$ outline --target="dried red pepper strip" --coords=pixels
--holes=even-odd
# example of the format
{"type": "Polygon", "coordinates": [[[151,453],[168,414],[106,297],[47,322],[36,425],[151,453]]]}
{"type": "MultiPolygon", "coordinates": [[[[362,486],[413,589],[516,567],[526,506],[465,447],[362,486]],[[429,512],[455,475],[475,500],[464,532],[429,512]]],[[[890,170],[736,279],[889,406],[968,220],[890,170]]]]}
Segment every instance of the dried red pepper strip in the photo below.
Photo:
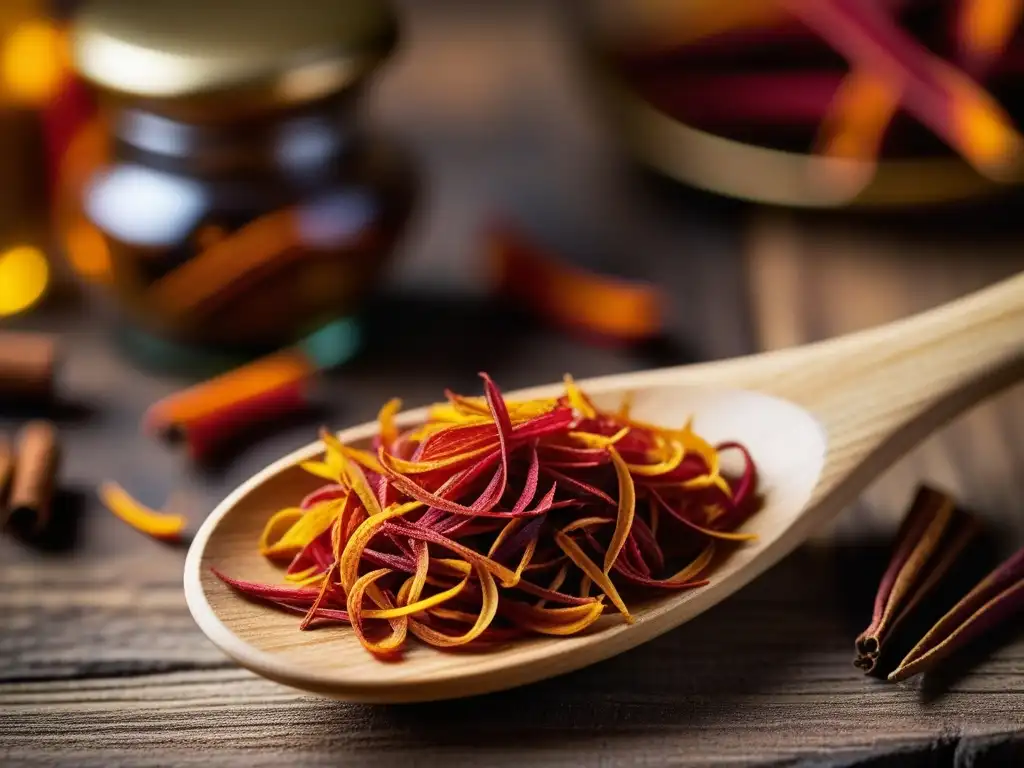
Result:
{"type": "Polygon", "coordinates": [[[633,527],[631,534],[635,539],[636,544],[645,560],[649,560],[655,572],[662,572],[665,567],[665,556],[658,542],[655,534],[641,516],[637,515],[634,520],[633,527]]]}
{"type": "Polygon", "coordinates": [[[348,490],[345,486],[338,484],[332,484],[320,488],[304,497],[299,506],[303,509],[308,509],[321,502],[335,500],[342,498],[348,494],[348,490]]]}
{"type": "Polygon", "coordinates": [[[756,465],[747,448],[738,442],[722,442],[715,449],[720,453],[730,450],[736,450],[740,452],[744,460],[744,471],[732,492],[732,500],[734,505],[741,506],[749,494],[753,492],[757,485],[758,478],[756,465]]]}
{"type": "Polygon", "coordinates": [[[537,450],[534,445],[531,450],[530,461],[529,467],[522,491],[519,498],[511,510],[515,514],[520,514],[529,506],[536,494],[539,482],[539,460],[537,450]]]}
{"type": "Polygon", "coordinates": [[[442,484],[436,491],[437,495],[447,499],[456,497],[467,488],[485,472],[500,461],[500,452],[496,450],[481,458],[477,463],[460,473],[454,475],[442,484]]]}
{"type": "Polygon", "coordinates": [[[425,461],[441,459],[490,444],[496,446],[498,441],[497,430],[493,424],[481,425],[453,425],[428,437],[422,444],[423,449],[416,460],[425,461]]]}
{"type": "Polygon", "coordinates": [[[595,462],[599,464],[608,464],[610,459],[606,450],[602,449],[581,448],[573,445],[562,445],[550,444],[542,447],[541,454],[545,460],[579,462],[595,462]]]}
{"type": "Polygon", "coordinates": [[[397,572],[402,572],[411,573],[415,572],[416,566],[415,562],[411,558],[366,548],[363,552],[362,556],[365,561],[375,566],[388,568],[397,572]]]}
{"type": "Polygon", "coordinates": [[[308,543],[293,559],[286,572],[290,574],[303,572],[313,567],[317,567],[322,571],[327,569],[333,561],[333,556],[331,545],[332,528],[324,531],[317,537],[308,543]]]}
{"type": "MultiPolygon", "coordinates": [[[[508,518],[541,514],[548,510],[544,509],[527,510],[517,513],[511,511],[503,512],[486,511],[487,507],[493,507],[492,498],[495,494],[490,484],[473,505],[468,506],[451,501],[428,491],[407,478],[395,473],[390,478],[397,488],[411,498],[441,510],[455,514],[481,517],[508,518]]],[[[500,470],[495,475],[499,482],[492,481],[495,486],[499,485],[501,474],[500,470]]]]}
{"type": "Polygon", "coordinates": [[[213,573],[220,579],[234,589],[250,597],[300,604],[312,605],[321,590],[307,588],[269,585],[232,578],[214,568],[213,573]]]}
{"type": "Polygon", "coordinates": [[[567,429],[573,424],[575,417],[571,409],[564,408],[559,409],[537,417],[532,420],[517,426],[513,429],[512,438],[517,441],[543,437],[555,434],[567,429]]]}
{"type": "MultiPolygon", "coordinates": [[[[525,579],[521,579],[516,586],[516,590],[529,596],[564,605],[585,605],[597,602],[597,598],[591,597],[582,597],[562,592],[555,588],[545,588],[525,579]]],[[[478,587],[472,583],[467,587],[466,594],[471,597],[476,597],[478,593],[478,587]]]]}
{"type": "Polygon", "coordinates": [[[668,502],[656,491],[649,488],[648,492],[653,501],[677,520],[698,533],[714,538],[738,541],[749,540],[757,537],[753,534],[726,532],[703,526],[697,523],[687,514],[668,502]]]}
{"type": "MultiPolygon", "coordinates": [[[[325,623],[337,623],[350,624],[351,620],[348,613],[344,610],[320,607],[315,618],[306,629],[310,629],[318,627],[325,623]]],[[[292,604],[287,601],[269,601],[273,605],[293,613],[305,614],[307,610],[305,607],[292,604]]]]}
{"type": "MultiPolygon", "coordinates": [[[[515,534],[502,543],[493,553],[493,557],[500,560],[513,556],[526,547],[528,541],[538,534],[546,524],[546,520],[542,516],[532,519],[527,523],[515,534]]],[[[523,518],[514,518],[521,522],[523,518]]]]}
{"type": "Polygon", "coordinates": [[[563,488],[567,488],[585,495],[592,496],[601,501],[610,505],[615,506],[616,502],[611,496],[596,486],[562,472],[553,468],[547,464],[541,465],[541,471],[556,480],[563,488]]]}

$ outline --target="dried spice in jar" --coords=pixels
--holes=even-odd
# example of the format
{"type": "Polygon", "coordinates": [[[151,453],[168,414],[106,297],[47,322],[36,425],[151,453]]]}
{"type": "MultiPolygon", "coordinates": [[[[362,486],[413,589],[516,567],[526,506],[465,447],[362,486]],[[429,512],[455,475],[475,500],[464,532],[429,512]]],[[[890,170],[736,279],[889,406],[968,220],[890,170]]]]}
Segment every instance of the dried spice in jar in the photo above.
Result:
{"type": "Polygon", "coordinates": [[[410,161],[396,146],[360,126],[358,108],[370,75],[395,47],[397,23],[389,7],[375,0],[338,0],[292,4],[270,0],[124,3],[99,0],[85,5],[75,24],[73,51],[78,72],[98,91],[102,109],[97,123],[83,131],[69,155],[65,192],[79,201],[67,206],[61,230],[70,261],[83,275],[104,286],[124,313],[149,334],[175,343],[252,350],[281,346],[353,315],[385,265],[411,211],[415,183],[410,161]]]}

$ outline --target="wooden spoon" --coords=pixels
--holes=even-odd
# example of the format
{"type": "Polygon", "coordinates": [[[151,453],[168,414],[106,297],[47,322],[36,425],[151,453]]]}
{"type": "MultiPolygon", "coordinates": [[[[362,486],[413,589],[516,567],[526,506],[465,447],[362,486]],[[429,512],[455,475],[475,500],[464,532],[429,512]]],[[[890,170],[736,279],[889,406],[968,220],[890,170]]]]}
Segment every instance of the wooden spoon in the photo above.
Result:
{"type": "MultiPolygon", "coordinates": [[[[1024,373],[1024,274],[908,320],[813,345],[713,363],[598,378],[580,383],[599,405],[614,407],[626,392],[633,392],[636,417],[678,427],[692,414],[696,430],[713,441],[735,439],[746,443],[758,465],[767,504],[745,526],[760,538],[737,546],[712,570],[710,585],[633,607],[637,622],[631,626],[609,615],[583,636],[521,640],[492,651],[472,653],[439,652],[413,642],[401,662],[385,663],[371,657],[345,628],[300,632],[296,616],[242,599],[210,573],[214,566],[235,577],[277,583],[281,573],[257,554],[257,538],[272,511],[291,505],[321,482],[295,466],[322,453],[316,442],[269,466],[232,493],[208,518],[195,537],[185,565],[184,584],[189,608],[200,627],[223,651],[254,672],[284,684],[339,698],[372,702],[402,702],[443,699],[500,690],[574,670],[625,651],[691,619],[736,591],[795,549],[816,528],[854,500],[869,483],[934,429],[981,399],[1018,380],[1024,373]]],[[[342,441],[357,444],[372,437],[378,425],[370,423],[340,432],[342,441]]],[[[508,394],[515,398],[549,396],[562,391],[558,384],[508,394]]],[[[402,413],[398,423],[407,427],[425,419],[425,408],[402,413]]]]}

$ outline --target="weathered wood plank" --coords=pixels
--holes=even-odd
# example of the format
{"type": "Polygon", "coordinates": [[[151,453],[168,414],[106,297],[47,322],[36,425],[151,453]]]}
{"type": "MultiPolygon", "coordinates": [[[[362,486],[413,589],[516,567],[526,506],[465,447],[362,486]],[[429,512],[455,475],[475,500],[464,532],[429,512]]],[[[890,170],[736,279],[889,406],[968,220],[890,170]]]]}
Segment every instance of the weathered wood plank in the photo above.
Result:
{"type": "Polygon", "coordinates": [[[1024,729],[1024,641],[1004,645],[944,691],[922,691],[917,684],[895,686],[864,678],[850,665],[852,636],[866,615],[865,595],[852,592],[845,566],[857,552],[807,547],[739,595],[689,625],[629,654],[559,680],[474,700],[408,707],[365,707],[309,698],[230,667],[191,626],[169,583],[147,585],[153,597],[133,607],[113,572],[83,577],[80,590],[66,598],[73,612],[35,611],[19,597],[20,589],[6,590],[5,615],[17,623],[31,615],[49,631],[28,633],[12,651],[5,644],[0,690],[0,742],[13,758],[81,764],[106,761],[130,764],[189,764],[209,760],[260,765],[266,757],[296,750],[304,764],[325,764],[333,760],[413,762],[470,761],[470,749],[481,748],[487,765],[516,765],[527,759],[549,765],[631,765],[641,755],[658,764],[707,765],[794,759],[802,755],[838,761],[903,747],[927,754],[939,740],[950,754],[983,736],[1024,729]],[[40,675],[11,676],[13,671],[36,668],[40,675]]]}
{"type": "MultiPolygon", "coordinates": [[[[853,700],[845,707],[819,699],[815,735],[795,734],[787,725],[795,706],[789,697],[747,697],[745,703],[767,713],[765,719],[754,723],[724,723],[723,715],[735,702],[693,701],[686,707],[651,696],[612,701],[594,691],[540,700],[522,697],[502,703],[487,700],[414,708],[374,709],[332,702],[299,699],[231,678],[198,682],[180,674],[155,689],[174,694],[154,700],[151,687],[123,691],[122,698],[85,691],[81,701],[52,707],[39,717],[30,704],[7,705],[3,733],[8,759],[73,764],[186,765],[200,763],[267,765],[289,758],[302,765],[350,764],[401,765],[483,764],[497,766],[531,764],[558,765],[739,765],[755,760],[767,764],[803,758],[851,764],[883,751],[903,753],[900,765],[952,765],[955,752],[973,753],[966,743],[983,744],[996,734],[967,727],[944,729],[942,741],[926,749],[912,749],[909,742],[929,739],[933,729],[963,713],[950,705],[924,721],[910,720],[898,703],[888,702],[890,709],[912,727],[898,727],[899,720],[863,717],[864,701],[853,700]],[[852,718],[869,720],[875,731],[848,727],[852,718]],[[598,735],[588,725],[599,715],[609,725],[598,735]],[[44,735],[34,731],[41,723],[49,728],[44,735]],[[841,737],[847,746],[834,746],[841,737]],[[932,761],[936,753],[947,759],[932,761]]],[[[993,698],[992,706],[1013,704],[993,698]]]]}

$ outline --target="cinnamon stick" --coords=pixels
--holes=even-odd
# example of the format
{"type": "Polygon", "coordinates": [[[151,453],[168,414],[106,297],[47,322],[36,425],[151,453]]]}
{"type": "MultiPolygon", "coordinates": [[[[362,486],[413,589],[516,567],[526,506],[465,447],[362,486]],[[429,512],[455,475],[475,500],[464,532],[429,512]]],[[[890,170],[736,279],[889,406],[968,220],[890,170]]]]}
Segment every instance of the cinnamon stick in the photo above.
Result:
{"type": "Polygon", "coordinates": [[[46,399],[52,395],[55,370],[57,362],[58,346],[56,337],[46,334],[35,333],[3,332],[0,336],[0,396],[37,399],[46,399]]]}
{"type": "Polygon", "coordinates": [[[60,457],[57,429],[48,421],[33,421],[24,426],[17,436],[15,466],[11,486],[9,505],[8,522],[27,527],[33,533],[39,534],[49,522],[60,457]]]}
{"type": "Polygon", "coordinates": [[[936,588],[949,572],[967,546],[981,530],[978,522],[970,515],[956,506],[952,498],[941,491],[922,485],[918,491],[899,532],[891,560],[878,588],[872,621],[856,640],[856,657],[853,663],[867,674],[875,672],[886,642],[893,635],[896,628],[909,617],[936,588]]]}
{"type": "Polygon", "coordinates": [[[941,618],[924,636],[887,678],[891,681],[900,681],[932,669],[942,661],[987,632],[1024,610],[1024,548],[1022,548],[993,571],[941,618]]]}

